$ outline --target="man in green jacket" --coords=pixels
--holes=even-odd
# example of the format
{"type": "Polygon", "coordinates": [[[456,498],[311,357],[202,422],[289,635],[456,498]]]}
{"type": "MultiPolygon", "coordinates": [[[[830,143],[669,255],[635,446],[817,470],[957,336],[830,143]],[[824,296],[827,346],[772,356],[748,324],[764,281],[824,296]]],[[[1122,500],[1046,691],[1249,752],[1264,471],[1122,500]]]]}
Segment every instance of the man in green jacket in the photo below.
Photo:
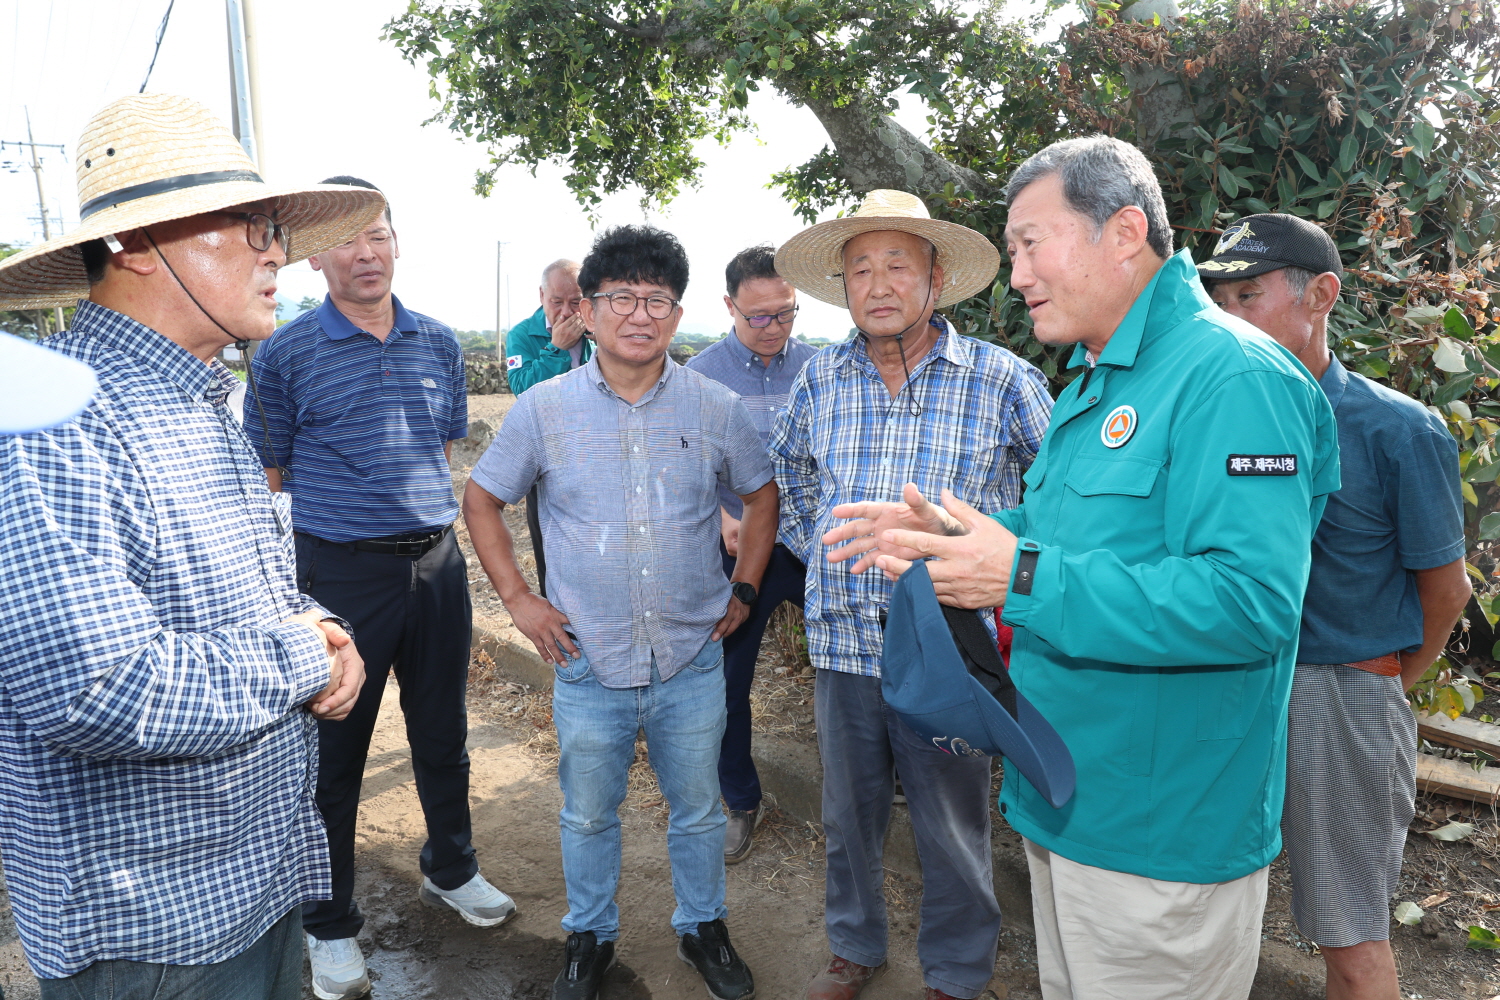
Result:
{"type": "MultiPolygon", "coordinates": [[[[540,306],[530,317],[510,329],[506,337],[506,364],[508,385],[516,396],[536,384],[584,365],[593,354],[594,342],[586,329],[580,309],[581,293],[578,282],[580,266],[575,260],[559,259],[544,267],[540,289],[540,306]]],[[[540,505],[535,485],[526,497],[526,516],[536,568],[539,594],[546,596],[546,563],[538,513],[540,505]]]]}
{"type": "Polygon", "coordinates": [[[580,264],[561,258],[544,268],[540,290],[540,307],[529,317],[510,329],[506,337],[506,357],[507,379],[512,392],[518,395],[540,382],[578,367],[587,362],[593,353],[593,343],[585,328],[579,308],[581,296],[577,278],[580,264]]]}
{"type": "Polygon", "coordinates": [[[1279,851],[1286,754],[1286,715],[1313,537],[1327,496],[1339,487],[1336,428],[1327,398],[1290,352],[1209,301],[1187,251],[1175,255],[1159,185],[1145,156],[1124,142],[1102,136],[1055,143],[1025,162],[1009,181],[1006,237],[1014,286],[1025,298],[1040,341],[1075,345],[1070,365],[1086,367],[1059,397],[1019,508],[986,517],[944,492],[945,513],[908,486],[905,505],[851,504],[833,514],[858,519],[827,534],[827,543],[861,538],[859,570],[874,564],[894,576],[925,555],[940,600],[964,608],[1004,605],[1003,618],[1016,629],[1010,670],[1018,687],[1057,728],[1079,763],[1078,789],[1068,805],[1055,810],[1009,765],[999,809],[1024,839],[1031,873],[1042,992],[1046,1000],[1232,1000],[1247,997],[1257,964],[1269,864],[1279,851]]]}

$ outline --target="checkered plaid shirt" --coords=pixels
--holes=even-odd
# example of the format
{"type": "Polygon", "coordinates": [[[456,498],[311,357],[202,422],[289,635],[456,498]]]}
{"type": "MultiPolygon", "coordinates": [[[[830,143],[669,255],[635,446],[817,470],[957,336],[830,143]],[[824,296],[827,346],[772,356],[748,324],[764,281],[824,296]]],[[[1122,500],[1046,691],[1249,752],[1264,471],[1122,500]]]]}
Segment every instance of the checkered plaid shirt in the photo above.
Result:
{"type": "Polygon", "coordinates": [[[840,523],[830,513],[837,504],[861,501],[900,501],[904,483],[914,482],[927,498],[936,500],[944,487],[985,513],[1015,507],[1021,499],[1021,478],[1037,453],[1053,407],[1041,372],[1002,348],[943,330],[935,346],[912,370],[909,388],[892,398],[859,337],[823,350],[810,361],[792,387],[790,402],[772,430],[770,448],[782,499],[781,536],[808,565],[805,606],[810,656],[816,667],[879,677],[882,641],[878,612],[888,605],[893,585],[875,568],[857,576],[848,572],[853,560],[829,564],[820,536],[840,523]],[[913,416],[913,396],[922,412],[913,416]]]}
{"type": "Polygon", "coordinates": [[[63,978],[103,959],[200,965],[234,957],[295,905],[329,895],[326,837],[313,799],[317,762],[316,725],[302,706],[327,683],[323,645],[305,625],[281,623],[315,605],[297,592],[287,543],[258,461],[224,401],[237,379],[220,364],[207,365],[161,335],[111,310],[82,302],[71,329],[47,344],[94,367],[101,384],[94,401],[80,417],[54,430],[0,439],[0,520],[7,532],[0,554],[0,845],[15,919],[31,967],[43,978],[63,978]]]}

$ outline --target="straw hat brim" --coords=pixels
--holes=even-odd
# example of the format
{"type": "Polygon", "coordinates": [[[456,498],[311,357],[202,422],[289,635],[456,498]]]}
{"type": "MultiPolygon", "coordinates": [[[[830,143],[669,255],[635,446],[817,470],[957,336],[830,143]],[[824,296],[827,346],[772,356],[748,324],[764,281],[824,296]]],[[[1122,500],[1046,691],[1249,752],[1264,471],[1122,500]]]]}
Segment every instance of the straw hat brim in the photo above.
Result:
{"type": "Polygon", "coordinates": [[[346,242],[365,230],[384,211],[385,199],[377,190],[339,185],[283,187],[247,180],[210,184],[135,199],[91,214],[72,232],[0,261],[0,309],[29,309],[71,305],[89,295],[89,285],[79,246],[86,242],[144,227],[259,201],[276,200],[278,221],[288,226],[291,234],[287,263],[295,263],[346,242]]]}
{"type": "Polygon", "coordinates": [[[776,252],[775,265],[778,274],[799,290],[832,305],[847,308],[842,272],[842,248],[851,238],[869,231],[905,231],[929,241],[936,247],[936,262],[944,271],[944,287],[936,305],[941,308],[959,302],[991,286],[1000,267],[1000,254],[992,243],[975,230],[941,220],[894,216],[856,216],[827,221],[813,226],[792,237],[776,252]]]}

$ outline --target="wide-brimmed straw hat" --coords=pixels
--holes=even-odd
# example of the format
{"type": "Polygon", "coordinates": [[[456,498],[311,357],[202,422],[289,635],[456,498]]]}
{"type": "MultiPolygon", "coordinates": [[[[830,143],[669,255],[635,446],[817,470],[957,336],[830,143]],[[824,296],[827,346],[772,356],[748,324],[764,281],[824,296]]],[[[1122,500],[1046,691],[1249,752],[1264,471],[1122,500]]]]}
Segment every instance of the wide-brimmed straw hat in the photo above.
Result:
{"type": "Polygon", "coordinates": [[[936,306],[945,307],[990,287],[1001,265],[998,250],[980,233],[956,224],[931,218],[923,202],[911,193],[880,188],[870,192],[853,215],[816,224],[788,240],[775,254],[776,272],[796,288],[826,303],[847,308],[843,274],[842,249],[856,235],[877,231],[901,231],[921,237],[936,247],[936,263],[944,270],[944,284],[936,306]]]}
{"type": "Polygon", "coordinates": [[[90,293],[80,243],[250,202],[275,199],[278,220],[291,231],[288,264],[347,242],[362,231],[383,211],[384,197],[374,190],[340,185],[278,186],[266,183],[228,128],[203,105],[187,98],[163,94],[141,94],[115,101],[98,113],[87,126],[77,147],[76,162],[81,224],[70,233],[0,261],[0,309],[19,309],[66,305],[90,293]]]}

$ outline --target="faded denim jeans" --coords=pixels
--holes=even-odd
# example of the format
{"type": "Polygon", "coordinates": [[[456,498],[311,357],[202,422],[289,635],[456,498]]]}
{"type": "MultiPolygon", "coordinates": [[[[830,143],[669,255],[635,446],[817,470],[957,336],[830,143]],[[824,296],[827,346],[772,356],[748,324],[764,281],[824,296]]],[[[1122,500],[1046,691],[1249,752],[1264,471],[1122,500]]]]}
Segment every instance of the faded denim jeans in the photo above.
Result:
{"type": "Polygon", "coordinates": [[[565,801],[560,816],[563,865],[569,909],[561,924],[569,933],[593,931],[601,942],[619,937],[619,911],[615,899],[621,867],[621,834],[618,810],[626,795],[628,770],[634,759],[637,732],[645,730],[651,764],[670,809],[667,839],[676,903],[671,925],[678,934],[697,933],[699,923],[725,917],[724,815],[720,805],[718,762],[726,715],[722,643],[710,640],[688,666],[663,683],[654,664],[649,686],[613,690],[600,684],[584,654],[555,668],[553,715],[561,751],[558,773],[565,801]]]}

